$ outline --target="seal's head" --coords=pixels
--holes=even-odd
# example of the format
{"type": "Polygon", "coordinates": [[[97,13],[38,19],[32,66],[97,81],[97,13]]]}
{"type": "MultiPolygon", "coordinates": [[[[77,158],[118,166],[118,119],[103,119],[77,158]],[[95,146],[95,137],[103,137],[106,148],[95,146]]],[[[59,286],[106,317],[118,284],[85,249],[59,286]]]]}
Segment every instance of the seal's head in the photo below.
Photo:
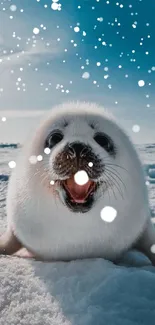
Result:
{"type": "Polygon", "coordinates": [[[67,108],[67,112],[64,113],[64,107],[58,108],[56,116],[53,111],[51,122],[42,129],[43,134],[39,136],[44,140],[43,146],[44,156],[43,161],[51,179],[50,183],[58,194],[61,202],[67,206],[71,211],[85,213],[89,211],[96,202],[104,193],[108,187],[114,185],[116,182],[118,187],[122,185],[118,180],[119,176],[115,174],[115,180],[112,170],[112,165],[117,162],[117,139],[117,135],[113,136],[115,132],[114,127],[111,120],[100,109],[100,114],[91,107],[91,113],[89,108],[89,115],[88,112],[88,105],[83,104],[82,108],[77,109],[77,106],[69,104],[67,108]],[[111,169],[111,177],[108,177],[109,173],[111,169]]]}

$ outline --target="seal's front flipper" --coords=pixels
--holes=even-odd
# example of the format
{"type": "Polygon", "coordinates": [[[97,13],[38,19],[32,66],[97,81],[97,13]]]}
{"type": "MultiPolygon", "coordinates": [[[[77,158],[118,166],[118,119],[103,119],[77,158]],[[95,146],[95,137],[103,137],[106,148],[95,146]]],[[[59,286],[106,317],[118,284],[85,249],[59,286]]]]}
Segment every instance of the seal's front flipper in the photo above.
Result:
{"type": "Polygon", "coordinates": [[[19,242],[17,238],[12,231],[13,230],[7,230],[0,238],[0,254],[7,255],[11,255],[19,250],[22,246],[20,242],[19,242]]]}
{"type": "Polygon", "coordinates": [[[136,243],[133,248],[134,248],[140,251],[148,257],[154,266],[155,266],[155,228],[153,225],[153,224],[150,219],[148,220],[143,232],[136,243]]]}
{"type": "Polygon", "coordinates": [[[35,255],[31,252],[27,250],[27,249],[23,247],[24,248],[22,248],[13,254],[13,256],[15,256],[23,258],[35,258],[35,255]]]}

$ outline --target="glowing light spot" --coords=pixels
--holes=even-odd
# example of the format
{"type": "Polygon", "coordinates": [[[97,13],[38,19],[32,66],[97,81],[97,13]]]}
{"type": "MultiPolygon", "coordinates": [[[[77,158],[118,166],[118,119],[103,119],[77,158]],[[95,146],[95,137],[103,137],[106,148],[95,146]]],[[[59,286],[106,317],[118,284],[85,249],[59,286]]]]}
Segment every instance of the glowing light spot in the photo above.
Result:
{"type": "Polygon", "coordinates": [[[81,170],[82,171],[79,171],[74,175],[74,179],[77,184],[79,185],[83,185],[87,183],[89,179],[88,175],[85,171],[81,170]]]}
{"type": "Polygon", "coordinates": [[[117,215],[117,213],[116,209],[112,208],[114,207],[107,206],[105,207],[101,210],[101,219],[106,222],[110,223],[113,222],[117,215]]]}
{"type": "Polygon", "coordinates": [[[138,133],[140,130],[140,126],[139,125],[135,125],[132,127],[132,131],[136,133],[138,133]]]}
{"type": "Polygon", "coordinates": [[[81,31],[80,30],[80,29],[77,25],[75,28],[74,26],[74,31],[77,32],[81,31]]]}
{"type": "Polygon", "coordinates": [[[40,31],[39,28],[35,27],[33,30],[33,32],[35,35],[39,34],[40,31]]]}
{"type": "Polygon", "coordinates": [[[149,186],[151,184],[149,183],[151,182],[147,181],[145,182],[146,186],[149,186]]]}
{"type": "Polygon", "coordinates": [[[93,167],[93,163],[91,162],[89,162],[88,165],[89,167],[93,167]]]}
{"type": "Polygon", "coordinates": [[[155,244],[154,244],[150,247],[150,251],[154,254],[155,254],[155,244]]]}
{"type": "Polygon", "coordinates": [[[139,87],[143,87],[145,85],[145,81],[143,80],[139,80],[138,83],[139,87]]]}
{"type": "Polygon", "coordinates": [[[37,158],[38,161],[42,161],[43,159],[42,155],[38,155],[37,158]]]}
{"type": "Polygon", "coordinates": [[[97,66],[101,66],[101,62],[97,62],[96,64],[97,66]]]}
{"type": "Polygon", "coordinates": [[[45,148],[44,151],[45,154],[50,154],[50,149],[49,148],[45,148]]]}
{"type": "Polygon", "coordinates": [[[54,179],[53,181],[52,179],[50,182],[51,185],[54,185],[55,183],[54,179]]]}
{"type": "Polygon", "coordinates": [[[1,121],[2,119],[2,122],[5,122],[6,121],[6,117],[2,117],[1,121]]]}
{"type": "Polygon", "coordinates": [[[87,79],[89,79],[90,75],[89,72],[84,72],[82,76],[82,78],[87,79]]]}
{"type": "Polygon", "coordinates": [[[10,8],[11,11],[15,12],[17,10],[17,6],[15,5],[11,5],[10,8]]]}
{"type": "Polygon", "coordinates": [[[33,155],[29,157],[29,162],[32,164],[36,164],[37,162],[37,157],[34,155],[33,155]]]}
{"type": "Polygon", "coordinates": [[[8,164],[11,169],[15,168],[16,166],[16,162],[14,161],[10,161],[8,164]]]}

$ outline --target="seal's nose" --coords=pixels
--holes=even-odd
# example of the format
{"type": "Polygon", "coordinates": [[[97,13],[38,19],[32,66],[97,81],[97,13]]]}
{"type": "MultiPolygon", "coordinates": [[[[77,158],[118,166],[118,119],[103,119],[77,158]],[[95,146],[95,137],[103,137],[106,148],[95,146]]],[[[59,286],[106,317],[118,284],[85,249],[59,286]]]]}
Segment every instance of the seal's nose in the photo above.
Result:
{"type": "Polygon", "coordinates": [[[83,155],[85,151],[88,151],[88,149],[86,145],[87,144],[85,144],[81,142],[75,142],[71,143],[68,145],[70,154],[71,155],[75,157],[75,156],[78,157],[82,156],[82,153],[83,155]]]}

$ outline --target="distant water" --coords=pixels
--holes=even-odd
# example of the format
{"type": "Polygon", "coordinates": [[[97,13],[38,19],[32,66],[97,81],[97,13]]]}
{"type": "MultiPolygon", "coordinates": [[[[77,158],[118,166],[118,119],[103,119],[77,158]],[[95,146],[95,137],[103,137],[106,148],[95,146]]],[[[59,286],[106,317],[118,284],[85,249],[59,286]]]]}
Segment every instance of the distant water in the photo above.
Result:
{"type": "MultiPolygon", "coordinates": [[[[0,144],[0,221],[3,219],[6,212],[5,213],[6,199],[7,189],[9,177],[11,173],[11,170],[8,165],[9,161],[13,160],[16,161],[16,158],[20,151],[21,146],[18,144],[0,144]]],[[[150,205],[152,216],[155,217],[155,144],[150,144],[146,145],[141,145],[136,147],[138,151],[146,173],[146,181],[148,181],[148,186],[147,184],[149,195],[150,205]]],[[[1,222],[0,222],[0,226],[1,226],[1,222]]]]}
{"type": "Polygon", "coordinates": [[[20,147],[20,144],[16,143],[8,143],[10,144],[6,143],[0,143],[0,148],[12,148],[16,149],[16,148],[20,147]]]}

